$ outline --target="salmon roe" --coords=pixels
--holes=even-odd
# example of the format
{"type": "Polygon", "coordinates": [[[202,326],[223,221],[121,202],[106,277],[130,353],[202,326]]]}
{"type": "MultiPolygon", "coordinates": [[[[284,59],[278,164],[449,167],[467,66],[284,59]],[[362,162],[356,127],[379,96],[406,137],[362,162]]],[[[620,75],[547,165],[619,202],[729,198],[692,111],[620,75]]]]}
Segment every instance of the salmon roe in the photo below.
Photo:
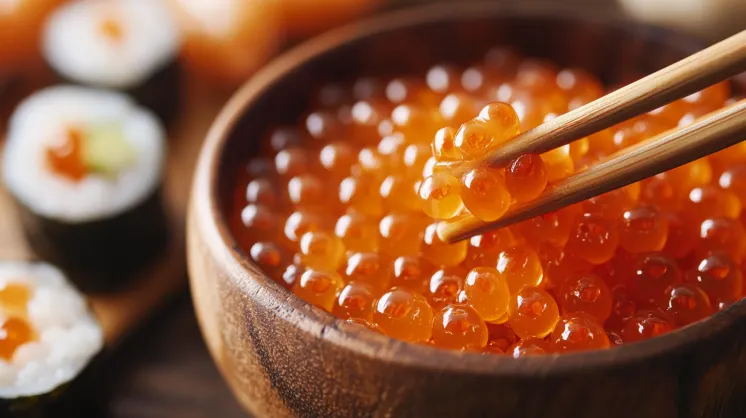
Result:
{"type": "Polygon", "coordinates": [[[17,348],[35,339],[36,337],[35,332],[28,320],[28,303],[32,296],[32,290],[24,283],[12,282],[6,282],[0,290],[0,313],[5,318],[0,327],[0,359],[7,361],[11,361],[17,348]]]}
{"type": "Polygon", "coordinates": [[[9,315],[20,317],[25,317],[27,314],[27,305],[32,296],[32,290],[26,285],[21,283],[9,282],[0,290],[0,308],[6,312],[9,315]]]}
{"type": "MultiPolygon", "coordinates": [[[[241,248],[268,276],[306,301],[350,322],[397,339],[449,349],[519,357],[609,348],[654,337],[701,320],[744,297],[742,262],[746,254],[746,231],[742,209],[746,203],[746,148],[741,144],[574,205],[454,244],[440,240],[437,223],[472,215],[483,222],[501,219],[516,205],[527,204],[568,177],[599,162],[612,154],[725,105],[731,92],[726,82],[556,149],[539,154],[522,155],[500,167],[475,163],[521,133],[602,96],[605,89],[598,79],[581,68],[560,68],[549,62],[527,58],[507,48],[495,48],[467,68],[442,62],[420,77],[407,75],[390,80],[364,77],[347,85],[324,86],[296,126],[278,126],[268,132],[255,157],[242,167],[230,207],[229,224],[241,248]]],[[[81,176],[74,129],[47,150],[47,161],[71,181],[81,176]]],[[[0,340],[0,358],[23,338],[33,338],[18,321],[23,312],[8,300],[23,299],[23,292],[0,288],[0,304],[5,304],[12,340],[0,340]]]]}
{"type": "Polygon", "coordinates": [[[0,357],[7,361],[11,360],[16,349],[22,345],[30,341],[34,338],[34,333],[29,323],[24,320],[19,318],[11,317],[4,322],[0,328],[0,357]]]}
{"type": "Polygon", "coordinates": [[[76,128],[69,128],[63,134],[51,141],[46,148],[46,160],[49,165],[57,174],[70,180],[76,182],[83,180],[88,173],[83,158],[83,132],[76,128]]]}

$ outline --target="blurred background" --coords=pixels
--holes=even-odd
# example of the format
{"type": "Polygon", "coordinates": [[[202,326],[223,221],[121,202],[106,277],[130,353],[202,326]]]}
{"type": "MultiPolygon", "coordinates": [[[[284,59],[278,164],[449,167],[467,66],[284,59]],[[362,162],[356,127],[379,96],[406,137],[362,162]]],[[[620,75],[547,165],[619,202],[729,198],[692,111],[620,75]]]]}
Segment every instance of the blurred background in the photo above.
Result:
{"type": "MultiPolygon", "coordinates": [[[[274,56],[302,40],[334,27],[374,13],[396,8],[410,7],[425,3],[446,2],[456,3],[470,0],[153,0],[166,2],[183,35],[179,58],[191,74],[225,87],[236,86],[274,56]]],[[[553,0],[558,2],[573,3],[613,8],[636,19],[676,28],[713,40],[725,37],[746,25],[743,12],[746,7],[744,0],[553,0]]],[[[0,0],[0,78],[7,85],[21,75],[30,78],[43,76],[45,67],[40,48],[41,30],[49,14],[67,0],[0,0]]]]}
{"type": "MultiPolygon", "coordinates": [[[[173,151],[188,156],[177,159],[183,179],[182,193],[187,193],[193,159],[203,135],[216,111],[233,90],[274,57],[296,44],[336,26],[388,10],[438,2],[462,3],[469,0],[151,0],[163,1],[180,34],[178,62],[185,75],[185,101],[210,104],[197,117],[203,122],[172,130],[173,136],[188,129],[190,137],[198,138],[188,145],[180,145],[173,151]]],[[[117,350],[109,379],[114,382],[111,402],[105,414],[109,417],[153,417],[245,417],[231,396],[209,357],[201,339],[187,291],[184,290],[171,299],[150,322],[142,327],[117,350]]],[[[44,58],[41,47],[43,30],[50,14],[69,0],[0,0],[0,126],[4,126],[8,116],[19,100],[40,87],[57,82],[59,77],[44,58]]],[[[676,28],[713,42],[746,27],[746,0],[553,0],[585,6],[609,8],[639,20],[676,28]]],[[[109,35],[117,37],[117,28],[108,27],[109,35]]],[[[176,115],[177,122],[184,113],[176,115]]]]}

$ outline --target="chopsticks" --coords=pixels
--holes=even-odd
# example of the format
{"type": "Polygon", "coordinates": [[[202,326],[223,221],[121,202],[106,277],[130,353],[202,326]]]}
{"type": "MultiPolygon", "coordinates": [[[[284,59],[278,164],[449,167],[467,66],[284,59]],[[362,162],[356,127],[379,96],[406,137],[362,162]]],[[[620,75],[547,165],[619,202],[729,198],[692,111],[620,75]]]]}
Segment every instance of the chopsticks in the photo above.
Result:
{"type": "Polygon", "coordinates": [[[541,215],[627,185],[713,153],[742,141],[746,139],[746,98],[726,108],[712,113],[683,128],[670,131],[644,141],[619,152],[606,161],[574,175],[556,184],[534,200],[514,206],[501,218],[493,222],[485,223],[470,215],[460,217],[451,221],[441,222],[438,226],[438,234],[444,241],[453,242],[541,215]]]}
{"type": "MultiPolygon", "coordinates": [[[[549,121],[535,128],[520,134],[483,158],[478,163],[499,166],[521,155],[529,153],[539,154],[569,143],[666,104],[694,93],[746,70],[746,30],[745,30],[667,67],[606,95],[592,102],[549,121]]],[[[475,165],[459,162],[439,165],[454,169],[456,174],[463,174],[475,165]]]]}
{"type": "MultiPolygon", "coordinates": [[[[453,242],[537,216],[635,182],[705,156],[746,139],[746,101],[742,101],[712,113],[681,129],[670,131],[623,150],[603,162],[554,185],[533,201],[514,206],[501,218],[493,222],[485,223],[468,214],[439,224],[438,233],[442,240],[453,242]]],[[[522,154],[545,152],[686,96],[746,70],[746,30],[640,80],[518,136],[478,161],[454,163],[447,167],[458,176],[478,165],[498,166],[522,154]]]]}

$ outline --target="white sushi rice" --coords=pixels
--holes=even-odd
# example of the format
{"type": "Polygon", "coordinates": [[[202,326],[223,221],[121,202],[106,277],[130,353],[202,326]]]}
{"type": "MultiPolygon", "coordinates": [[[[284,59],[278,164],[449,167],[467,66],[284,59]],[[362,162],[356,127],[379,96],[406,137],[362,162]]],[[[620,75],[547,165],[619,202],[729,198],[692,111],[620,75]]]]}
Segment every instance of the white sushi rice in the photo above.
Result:
{"type": "Polygon", "coordinates": [[[149,77],[175,59],[181,43],[180,33],[163,0],[78,0],[62,6],[50,16],[43,35],[43,52],[50,66],[64,77],[79,83],[118,89],[132,88],[144,83],[149,77]],[[112,18],[122,29],[121,39],[111,40],[102,33],[101,23],[112,18]]]}
{"type": "MultiPolygon", "coordinates": [[[[48,393],[61,385],[74,379],[103,347],[103,337],[102,330],[90,311],[84,298],[76,289],[72,287],[61,272],[53,266],[43,263],[3,262],[0,266],[0,289],[11,283],[19,283],[27,285],[31,290],[31,298],[28,304],[28,319],[38,338],[17,348],[10,362],[0,359],[0,398],[8,399],[48,393]]],[[[0,323],[6,319],[5,313],[0,306],[0,323]]]]}
{"type": "Polygon", "coordinates": [[[114,92],[71,86],[57,86],[39,91],[22,102],[11,117],[3,159],[3,176],[6,186],[21,203],[37,215],[70,223],[75,223],[108,218],[124,212],[140,203],[150,196],[160,183],[165,149],[164,132],[160,123],[152,113],[139,107],[125,95],[114,92]],[[135,149],[135,162],[114,177],[92,173],[76,183],[52,171],[46,160],[46,147],[70,126],[88,127],[93,125],[112,123],[122,125],[124,139],[135,149]]]}

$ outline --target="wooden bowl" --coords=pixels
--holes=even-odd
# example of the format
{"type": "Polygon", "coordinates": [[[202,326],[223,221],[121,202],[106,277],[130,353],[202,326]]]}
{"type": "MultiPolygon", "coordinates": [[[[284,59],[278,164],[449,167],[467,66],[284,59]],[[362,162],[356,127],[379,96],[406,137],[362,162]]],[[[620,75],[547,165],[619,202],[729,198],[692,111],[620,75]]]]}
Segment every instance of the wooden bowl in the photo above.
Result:
{"type": "Polygon", "coordinates": [[[306,107],[313,90],[324,81],[353,79],[362,75],[422,74],[430,64],[446,61],[465,63],[479,58],[490,46],[511,43],[527,54],[548,58],[561,64],[584,67],[612,84],[657,69],[695,51],[701,45],[675,33],[625,22],[612,11],[568,8],[559,2],[543,3],[510,2],[466,5],[453,3],[400,12],[331,32],[284,55],[254,77],[229,102],[214,125],[203,148],[194,182],[188,221],[188,258],[193,296],[204,337],[217,364],[243,407],[261,417],[307,416],[324,417],[384,416],[389,417],[478,417],[537,418],[558,417],[587,418],[746,417],[746,304],[741,302],[697,324],[651,340],[602,351],[519,359],[442,350],[400,342],[343,322],[293,296],[264,275],[238,247],[225,222],[225,211],[241,164],[257,151],[258,140],[268,129],[282,123],[294,123],[306,107]]]}

